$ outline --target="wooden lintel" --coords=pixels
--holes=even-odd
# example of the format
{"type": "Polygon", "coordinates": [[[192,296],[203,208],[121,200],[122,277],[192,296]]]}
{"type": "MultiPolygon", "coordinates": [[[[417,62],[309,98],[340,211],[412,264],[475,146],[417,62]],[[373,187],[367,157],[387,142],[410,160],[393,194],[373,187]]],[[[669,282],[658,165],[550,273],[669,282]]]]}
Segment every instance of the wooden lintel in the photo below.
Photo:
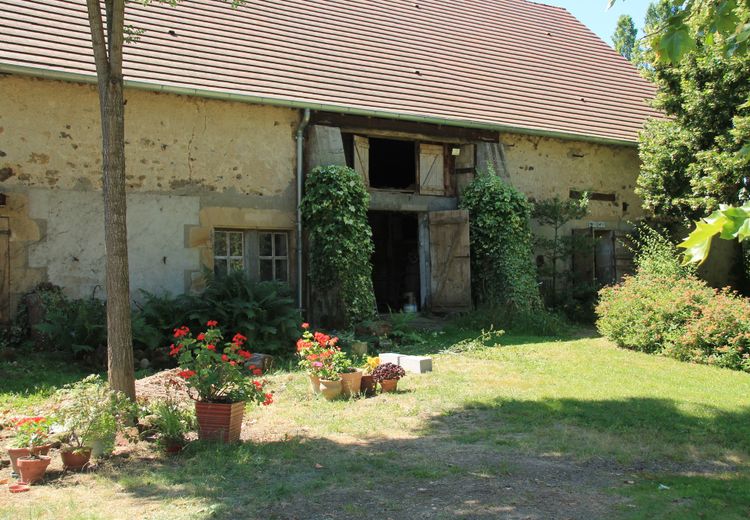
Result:
{"type": "Polygon", "coordinates": [[[487,130],[458,127],[389,119],[318,111],[314,111],[311,116],[311,122],[314,124],[339,127],[342,131],[376,137],[388,137],[462,144],[478,142],[499,142],[499,132],[487,130]]]}

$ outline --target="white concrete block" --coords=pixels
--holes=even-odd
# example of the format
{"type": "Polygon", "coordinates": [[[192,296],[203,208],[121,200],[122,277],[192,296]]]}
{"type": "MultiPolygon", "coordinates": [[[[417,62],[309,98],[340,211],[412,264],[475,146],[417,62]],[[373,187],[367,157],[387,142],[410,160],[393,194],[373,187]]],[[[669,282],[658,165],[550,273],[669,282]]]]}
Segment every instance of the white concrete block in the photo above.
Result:
{"type": "Polygon", "coordinates": [[[399,357],[399,365],[407,372],[420,374],[432,371],[432,358],[420,356],[402,356],[399,357]]]}
{"type": "Polygon", "coordinates": [[[402,356],[397,353],[381,353],[379,356],[380,364],[391,363],[396,364],[394,365],[399,365],[399,360],[402,356]]]}

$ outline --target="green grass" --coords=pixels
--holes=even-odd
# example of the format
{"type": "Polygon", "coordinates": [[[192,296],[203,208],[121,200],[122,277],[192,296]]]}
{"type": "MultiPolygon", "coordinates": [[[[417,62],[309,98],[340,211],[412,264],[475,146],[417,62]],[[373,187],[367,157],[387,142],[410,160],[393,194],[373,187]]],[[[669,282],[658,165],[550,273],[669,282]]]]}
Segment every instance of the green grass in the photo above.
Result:
{"type": "MultiPolygon", "coordinates": [[[[399,385],[400,393],[368,399],[330,402],[309,398],[306,379],[298,372],[279,371],[270,377],[277,399],[272,407],[249,410],[251,441],[232,447],[195,443],[180,458],[133,457],[107,465],[95,474],[70,482],[66,476],[55,485],[34,490],[35,498],[12,510],[0,504],[0,518],[85,518],[66,505],[72,496],[92,489],[100,499],[90,502],[92,518],[141,517],[146,510],[149,518],[344,518],[351,514],[369,518],[498,518],[511,511],[544,518],[558,513],[578,518],[748,518],[750,509],[750,375],[621,350],[602,339],[557,340],[520,336],[485,337],[474,341],[478,333],[450,328],[446,333],[425,334],[427,341],[406,350],[431,354],[451,349],[462,353],[434,354],[435,372],[421,376],[409,375],[399,385]]],[[[39,392],[22,392],[15,382],[11,393],[0,385],[1,399],[35,407],[61,379],[54,379],[39,392]]]]}

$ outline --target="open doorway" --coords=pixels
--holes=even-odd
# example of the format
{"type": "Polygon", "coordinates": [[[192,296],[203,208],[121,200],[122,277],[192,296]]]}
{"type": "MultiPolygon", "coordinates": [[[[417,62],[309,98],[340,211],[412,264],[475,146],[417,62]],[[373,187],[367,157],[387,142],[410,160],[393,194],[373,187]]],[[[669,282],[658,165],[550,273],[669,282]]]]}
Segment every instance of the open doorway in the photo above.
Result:
{"type": "Polygon", "coordinates": [[[420,275],[418,218],[416,213],[384,212],[369,212],[369,221],[373,234],[374,252],[372,256],[374,292],[379,312],[398,311],[402,310],[405,304],[420,304],[420,275]]]}

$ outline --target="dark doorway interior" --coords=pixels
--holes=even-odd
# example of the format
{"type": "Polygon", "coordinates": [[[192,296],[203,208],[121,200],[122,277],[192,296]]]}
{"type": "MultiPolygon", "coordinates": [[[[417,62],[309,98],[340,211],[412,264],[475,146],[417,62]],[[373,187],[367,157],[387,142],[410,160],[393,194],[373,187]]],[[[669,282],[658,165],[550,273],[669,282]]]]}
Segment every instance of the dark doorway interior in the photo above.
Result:
{"type": "Polygon", "coordinates": [[[373,269],[373,282],[377,305],[379,312],[400,311],[405,303],[416,303],[420,302],[420,273],[418,237],[418,219],[416,213],[370,212],[369,221],[373,232],[374,252],[372,257],[373,269]]]}
{"type": "Polygon", "coordinates": [[[369,138],[369,174],[370,186],[374,188],[405,190],[416,190],[416,155],[415,142],[389,139],[369,138]]]}

